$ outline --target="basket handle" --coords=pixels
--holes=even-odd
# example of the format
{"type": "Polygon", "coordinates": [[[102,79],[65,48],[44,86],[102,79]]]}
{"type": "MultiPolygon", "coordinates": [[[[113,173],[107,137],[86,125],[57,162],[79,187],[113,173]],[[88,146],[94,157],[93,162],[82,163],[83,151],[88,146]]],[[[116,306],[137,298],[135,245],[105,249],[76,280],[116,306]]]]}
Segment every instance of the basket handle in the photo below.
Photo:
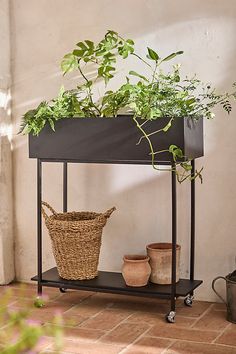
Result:
{"type": "Polygon", "coordinates": [[[42,205],[41,209],[43,217],[46,219],[50,218],[49,217],[45,211],[43,207],[43,205],[47,207],[52,213],[53,215],[57,215],[56,211],[46,202],[43,202],[42,200],[42,205]]]}
{"type": "Polygon", "coordinates": [[[114,208],[108,209],[105,213],[101,214],[106,218],[109,218],[113,212],[114,211],[116,210],[116,207],[112,207],[114,208]]]}

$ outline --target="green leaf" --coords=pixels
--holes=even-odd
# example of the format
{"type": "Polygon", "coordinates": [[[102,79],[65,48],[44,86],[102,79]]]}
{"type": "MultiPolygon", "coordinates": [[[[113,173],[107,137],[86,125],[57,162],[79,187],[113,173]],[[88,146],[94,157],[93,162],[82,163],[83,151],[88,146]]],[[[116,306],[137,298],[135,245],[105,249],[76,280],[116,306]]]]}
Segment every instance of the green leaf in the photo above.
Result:
{"type": "Polygon", "coordinates": [[[163,129],[164,132],[167,132],[171,126],[174,119],[175,118],[171,118],[168,123],[163,129]]]}
{"type": "Polygon", "coordinates": [[[131,39],[127,39],[126,42],[131,45],[134,45],[134,41],[131,39]]]}
{"type": "Polygon", "coordinates": [[[83,59],[85,63],[88,63],[90,60],[90,58],[88,57],[84,57],[83,59]]]}
{"type": "Polygon", "coordinates": [[[122,54],[123,59],[126,59],[127,58],[129,53],[128,50],[124,50],[122,54]]]}
{"type": "Polygon", "coordinates": [[[191,98],[189,99],[188,99],[185,101],[187,105],[191,106],[192,104],[196,103],[196,99],[195,98],[191,98]]]}
{"type": "Polygon", "coordinates": [[[89,80],[85,85],[87,85],[85,86],[89,88],[92,87],[93,81],[89,80]]]}
{"type": "Polygon", "coordinates": [[[188,163],[181,163],[181,165],[185,170],[186,171],[191,171],[192,170],[192,166],[188,163]]]}
{"type": "Polygon", "coordinates": [[[159,55],[152,49],[148,47],[147,46],[148,51],[148,55],[151,60],[158,61],[159,57],[159,55]]]}
{"type": "Polygon", "coordinates": [[[168,61],[174,58],[178,55],[180,55],[184,53],[183,51],[180,51],[173,53],[169,55],[165,58],[161,61],[168,61]]]}
{"type": "Polygon", "coordinates": [[[78,68],[78,60],[76,56],[71,53],[67,54],[66,54],[62,60],[61,64],[61,68],[63,72],[63,75],[74,70],[78,68]]]}
{"type": "Polygon", "coordinates": [[[84,51],[82,50],[76,49],[71,53],[74,55],[78,57],[83,57],[84,53],[84,51]]]}
{"type": "Polygon", "coordinates": [[[34,302],[34,306],[37,308],[41,308],[45,306],[45,300],[44,302],[43,298],[39,297],[37,297],[34,302]]]}
{"type": "Polygon", "coordinates": [[[140,78],[146,81],[147,83],[148,81],[149,80],[145,77],[132,70],[130,72],[129,70],[129,75],[135,76],[140,78]]]}
{"type": "Polygon", "coordinates": [[[58,95],[59,98],[63,98],[62,97],[65,92],[65,89],[63,84],[60,88],[58,95]]]}
{"type": "Polygon", "coordinates": [[[82,49],[80,50],[85,50],[83,51],[87,50],[87,49],[86,45],[82,42],[79,42],[75,45],[78,46],[80,48],[82,49]]]}
{"type": "Polygon", "coordinates": [[[94,42],[93,42],[89,40],[85,40],[85,42],[90,50],[93,50],[94,48],[94,42]]]}
{"type": "Polygon", "coordinates": [[[111,66],[106,66],[105,68],[105,72],[115,71],[115,68],[111,66]]]}
{"type": "Polygon", "coordinates": [[[113,36],[115,35],[116,36],[119,34],[115,31],[113,30],[107,30],[107,32],[105,36],[109,34],[113,36]]]}
{"type": "Polygon", "coordinates": [[[170,153],[172,153],[174,161],[178,160],[176,159],[179,158],[183,158],[184,156],[182,150],[175,145],[170,145],[169,150],[170,153]]]}

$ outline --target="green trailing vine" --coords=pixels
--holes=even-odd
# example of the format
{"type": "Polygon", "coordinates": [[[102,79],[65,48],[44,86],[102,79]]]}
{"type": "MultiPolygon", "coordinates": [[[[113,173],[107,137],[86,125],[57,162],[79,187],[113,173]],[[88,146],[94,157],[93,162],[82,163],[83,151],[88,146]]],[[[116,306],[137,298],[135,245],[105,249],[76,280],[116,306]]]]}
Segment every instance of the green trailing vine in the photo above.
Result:
{"type": "MultiPolygon", "coordinates": [[[[25,134],[30,133],[37,136],[47,123],[55,131],[55,124],[59,119],[82,117],[116,117],[121,113],[129,113],[134,123],[141,133],[141,137],[137,144],[141,143],[145,138],[150,148],[150,152],[153,168],[159,170],[159,166],[155,162],[156,155],[164,151],[154,151],[152,138],[161,132],[166,132],[170,129],[175,118],[193,117],[195,119],[202,117],[209,119],[214,118],[213,108],[218,104],[229,114],[232,109],[230,101],[236,98],[236,86],[234,82],[232,92],[220,94],[209,84],[205,84],[195,76],[181,78],[180,65],[173,65],[170,72],[164,72],[161,67],[163,63],[171,60],[183,54],[183,51],[178,51],[162,57],[154,50],[148,47],[146,58],[142,58],[135,50],[134,41],[130,39],[125,39],[116,32],[109,30],[101,41],[96,44],[89,39],[78,43],[73,51],[65,55],[61,63],[63,75],[73,71],[78,71],[83,82],[72,90],[61,89],[57,97],[48,102],[44,101],[36,108],[25,113],[20,131],[25,134]],[[131,70],[126,76],[125,83],[116,90],[107,90],[107,86],[115,74],[118,56],[124,59],[133,57],[142,63],[148,70],[148,75],[131,70]],[[170,117],[169,123],[161,129],[148,134],[145,130],[145,123],[151,120],[161,119],[163,117],[170,117]],[[103,80],[105,90],[103,96],[98,100],[94,101],[94,95],[96,91],[96,84],[97,80],[103,80]],[[96,67],[96,74],[91,80],[86,73],[86,67],[90,64],[96,67]]],[[[193,177],[191,170],[191,165],[179,147],[172,145],[165,150],[172,154],[174,162],[184,161],[178,164],[182,169],[176,171],[179,182],[198,177],[202,178],[200,169],[193,177]]]]}

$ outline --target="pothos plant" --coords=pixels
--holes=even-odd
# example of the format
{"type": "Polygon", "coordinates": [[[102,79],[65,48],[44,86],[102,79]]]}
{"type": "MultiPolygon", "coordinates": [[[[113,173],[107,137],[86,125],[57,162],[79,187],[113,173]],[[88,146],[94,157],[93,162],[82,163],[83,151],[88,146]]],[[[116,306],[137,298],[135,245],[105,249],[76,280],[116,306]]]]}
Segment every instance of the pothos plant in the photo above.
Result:
{"type": "MultiPolygon", "coordinates": [[[[176,51],[162,58],[155,50],[148,47],[145,59],[135,52],[134,40],[124,38],[114,31],[109,30],[101,41],[96,44],[89,39],[78,43],[73,51],[65,55],[61,63],[61,68],[64,75],[73,71],[78,71],[83,82],[74,89],[70,90],[61,89],[57,97],[48,102],[44,101],[36,108],[24,114],[20,132],[38,135],[43,128],[48,123],[54,131],[56,121],[64,118],[87,117],[117,117],[120,112],[128,112],[134,123],[141,133],[141,137],[138,144],[144,139],[148,142],[153,169],[159,170],[159,166],[155,162],[155,155],[161,152],[153,150],[152,138],[161,132],[166,132],[171,128],[173,120],[180,117],[192,117],[196,119],[203,117],[210,119],[214,117],[212,110],[216,105],[220,105],[229,114],[231,110],[230,98],[236,98],[236,86],[234,82],[232,92],[220,94],[209,83],[205,84],[195,76],[181,78],[180,65],[173,65],[169,72],[164,72],[161,67],[163,63],[171,60],[183,54],[183,51],[176,51]],[[121,56],[124,60],[131,56],[140,61],[143,66],[148,70],[148,75],[131,70],[127,74],[124,83],[116,90],[107,90],[107,85],[114,76],[116,71],[117,58],[121,56]],[[161,129],[149,133],[145,132],[145,124],[151,120],[161,119],[163,117],[170,117],[169,122],[161,129]],[[104,95],[97,100],[94,99],[97,80],[104,80],[104,95]],[[91,63],[96,69],[93,79],[86,74],[86,67],[91,63]]],[[[182,167],[181,171],[176,169],[177,178],[181,182],[188,178],[191,179],[197,176],[201,178],[201,170],[192,175],[190,162],[183,154],[182,150],[177,145],[170,145],[167,149],[172,155],[174,161],[180,160],[184,161],[178,165],[182,167]]]]}

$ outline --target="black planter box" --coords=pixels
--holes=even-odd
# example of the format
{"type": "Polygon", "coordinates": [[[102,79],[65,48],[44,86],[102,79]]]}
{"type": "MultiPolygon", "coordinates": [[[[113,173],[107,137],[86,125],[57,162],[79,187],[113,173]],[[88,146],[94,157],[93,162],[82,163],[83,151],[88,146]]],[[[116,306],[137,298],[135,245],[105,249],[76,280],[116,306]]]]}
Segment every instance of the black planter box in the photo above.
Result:
{"type": "MultiPolygon", "coordinates": [[[[131,116],[122,115],[115,118],[66,118],[58,121],[55,126],[56,132],[52,131],[49,125],[46,125],[38,137],[29,135],[29,157],[57,161],[67,160],[72,162],[99,163],[146,164],[151,164],[150,149],[145,137],[138,146],[137,144],[142,134],[136,126],[131,116]]],[[[196,120],[188,118],[175,118],[170,129],[166,132],[161,132],[154,135],[151,138],[155,151],[168,149],[171,144],[177,145],[183,152],[184,156],[193,159],[203,156],[203,118],[196,120]]],[[[148,134],[166,126],[171,118],[163,118],[147,122],[143,127],[148,134]]],[[[170,164],[172,161],[172,154],[165,152],[156,155],[156,162],[163,164],[170,164]]]]}

